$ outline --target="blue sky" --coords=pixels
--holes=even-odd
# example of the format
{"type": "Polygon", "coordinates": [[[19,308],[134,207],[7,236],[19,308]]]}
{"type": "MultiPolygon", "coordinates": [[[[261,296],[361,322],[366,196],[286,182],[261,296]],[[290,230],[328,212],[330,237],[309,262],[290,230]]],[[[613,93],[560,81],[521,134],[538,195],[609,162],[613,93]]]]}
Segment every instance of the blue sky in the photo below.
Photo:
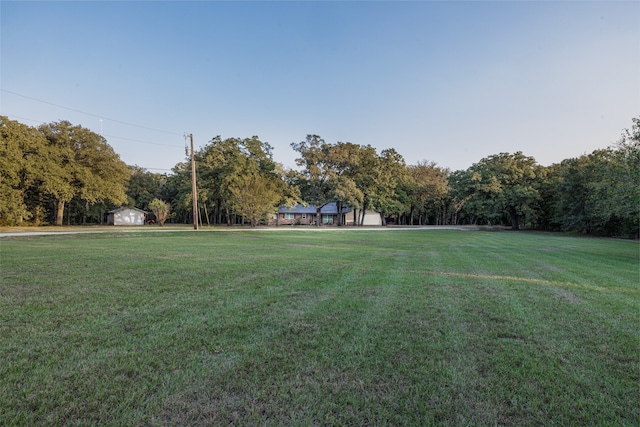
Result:
{"type": "Polygon", "coordinates": [[[33,126],[64,119],[102,133],[125,162],[161,172],[184,160],[184,133],[193,133],[196,146],[203,146],[214,136],[245,138],[256,135],[273,146],[275,160],[293,168],[296,155],[289,143],[303,141],[307,134],[318,134],[331,144],[338,141],[375,146],[379,151],[394,147],[410,165],[426,159],[453,170],[464,169],[493,153],[522,151],[545,166],[611,145],[640,113],[640,2],[293,2],[180,2],[6,1],[0,2],[1,37],[0,114],[33,126]]]}

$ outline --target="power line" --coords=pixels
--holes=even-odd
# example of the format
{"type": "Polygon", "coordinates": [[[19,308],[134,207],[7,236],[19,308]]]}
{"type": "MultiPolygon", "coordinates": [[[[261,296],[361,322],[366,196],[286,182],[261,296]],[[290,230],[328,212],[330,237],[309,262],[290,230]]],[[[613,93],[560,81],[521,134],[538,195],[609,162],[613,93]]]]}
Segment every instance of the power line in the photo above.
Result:
{"type": "MultiPolygon", "coordinates": [[[[135,142],[153,145],[164,146],[168,147],[177,148],[177,145],[165,144],[147,141],[118,136],[105,134],[100,136],[102,136],[115,139],[135,142]]],[[[11,114],[7,114],[8,117],[19,118],[17,119],[25,120],[37,123],[46,123],[43,121],[30,118],[23,117],[11,114]]]]}
{"type": "Polygon", "coordinates": [[[3,114],[10,118],[12,117],[18,119],[25,120],[40,124],[45,123],[45,121],[19,116],[11,114],[3,114]]]}
{"type": "Polygon", "coordinates": [[[34,101],[49,105],[83,114],[98,118],[100,119],[107,120],[117,123],[152,131],[173,135],[181,135],[180,133],[172,132],[167,131],[148,127],[134,124],[110,118],[80,110],[60,105],[21,94],[3,89],[0,89],[0,91],[6,93],[10,94],[34,101]]]}
{"type": "MultiPolygon", "coordinates": [[[[121,137],[110,135],[101,135],[103,136],[111,138],[119,139],[136,142],[155,145],[165,146],[169,147],[176,148],[176,145],[163,144],[145,141],[138,140],[129,138],[121,137]]],[[[37,123],[45,123],[45,121],[19,116],[11,114],[5,114],[7,117],[20,119],[37,123]]],[[[144,166],[136,165],[141,167],[146,170],[169,171],[170,173],[173,169],[142,167],[144,166]]]]}

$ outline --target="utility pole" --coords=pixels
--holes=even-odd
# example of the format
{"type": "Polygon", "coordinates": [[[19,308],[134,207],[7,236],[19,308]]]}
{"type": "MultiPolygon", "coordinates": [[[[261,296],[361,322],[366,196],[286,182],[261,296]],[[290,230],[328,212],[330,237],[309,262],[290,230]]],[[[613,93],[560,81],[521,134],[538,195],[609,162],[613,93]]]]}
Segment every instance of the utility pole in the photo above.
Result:
{"type": "Polygon", "coordinates": [[[191,168],[192,190],[193,217],[194,230],[198,230],[198,215],[197,198],[196,181],[195,158],[193,142],[193,134],[189,134],[190,138],[191,168]]]}

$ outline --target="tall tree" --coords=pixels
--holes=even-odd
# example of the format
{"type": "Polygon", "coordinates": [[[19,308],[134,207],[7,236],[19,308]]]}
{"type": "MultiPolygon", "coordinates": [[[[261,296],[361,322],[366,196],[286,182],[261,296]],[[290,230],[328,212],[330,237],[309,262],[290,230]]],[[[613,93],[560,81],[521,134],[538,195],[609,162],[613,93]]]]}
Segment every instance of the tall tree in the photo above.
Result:
{"type": "Polygon", "coordinates": [[[230,203],[234,210],[238,212],[242,217],[249,220],[251,227],[256,227],[261,220],[266,218],[277,210],[277,204],[283,197],[275,177],[266,174],[254,173],[249,173],[238,177],[230,187],[231,197],[230,203]]]}
{"type": "Polygon", "coordinates": [[[258,221],[255,207],[261,203],[274,206],[265,211],[271,211],[278,204],[272,201],[275,193],[278,200],[287,203],[289,195],[295,198],[295,192],[283,181],[283,173],[273,160],[272,147],[255,136],[243,139],[235,138],[224,139],[217,135],[203,148],[196,153],[196,160],[198,164],[199,200],[214,206],[214,217],[219,224],[225,216],[228,225],[233,224],[233,218],[237,215],[258,221]],[[250,195],[251,190],[255,193],[250,195]],[[245,216],[250,214],[251,218],[245,216]]]}
{"type": "Polygon", "coordinates": [[[538,183],[542,171],[536,163],[534,158],[523,155],[521,151],[513,154],[505,153],[490,156],[473,165],[469,168],[471,183],[469,190],[476,204],[477,213],[493,221],[500,221],[501,216],[506,213],[509,218],[513,230],[520,230],[520,219],[534,211],[534,205],[539,198],[538,183]]]}
{"type": "Polygon", "coordinates": [[[449,188],[449,199],[451,214],[450,223],[456,225],[462,223],[475,223],[478,218],[475,207],[473,206],[466,208],[467,203],[474,197],[474,192],[473,188],[474,184],[472,172],[468,169],[455,171],[450,175],[448,180],[449,188]]]}
{"type": "Polygon", "coordinates": [[[538,204],[537,215],[536,228],[547,231],[556,231],[561,229],[561,224],[556,213],[556,208],[558,197],[558,191],[562,175],[562,166],[559,164],[553,164],[545,168],[545,178],[541,182],[539,186],[540,199],[538,204]]]}
{"type": "Polygon", "coordinates": [[[285,168],[282,164],[276,163],[273,174],[277,177],[272,180],[278,189],[278,193],[280,197],[276,205],[277,207],[286,206],[293,208],[294,206],[303,202],[301,197],[300,188],[294,183],[296,178],[299,174],[295,171],[285,168]]]}
{"type": "Polygon", "coordinates": [[[360,145],[357,151],[357,159],[355,163],[357,166],[351,171],[350,175],[361,195],[361,207],[360,216],[357,220],[358,224],[362,226],[366,211],[372,207],[372,203],[375,198],[379,188],[378,183],[378,170],[380,163],[380,157],[375,148],[370,145],[360,145]]]}
{"type": "Polygon", "coordinates": [[[555,220],[566,230],[640,238],[640,119],[635,118],[631,130],[626,129],[617,143],[606,149],[596,150],[590,154],[577,158],[565,160],[557,166],[557,181],[555,195],[555,220]]]}
{"type": "Polygon", "coordinates": [[[51,190],[57,204],[56,225],[62,225],[65,203],[69,202],[74,196],[90,204],[107,200],[115,204],[124,203],[127,199],[125,191],[130,172],[126,165],[113,150],[102,136],[80,126],[75,126],[66,120],[41,126],[40,129],[47,139],[52,150],[56,163],[61,166],[61,172],[58,177],[56,186],[51,190]]]}
{"type": "Polygon", "coordinates": [[[604,170],[599,181],[591,181],[597,195],[596,208],[599,215],[608,223],[612,223],[617,230],[611,230],[616,234],[625,234],[631,236],[640,237],[640,229],[639,225],[640,215],[640,118],[634,118],[632,128],[624,130],[619,141],[605,153],[607,160],[603,165],[604,170]]]}
{"type": "Polygon", "coordinates": [[[42,183],[51,168],[55,168],[48,153],[47,141],[38,130],[3,116],[0,116],[0,223],[10,225],[19,224],[31,218],[33,214],[28,205],[26,199],[28,191],[42,183]]]}
{"type": "Polygon", "coordinates": [[[562,161],[556,168],[557,181],[554,208],[555,213],[554,220],[560,224],[562,229],[566,231],[577,231],[589,233],[602,226],[603,222],[598,216],[596,209],[596,195],[591,180],[599,181],[605,159],[602,151],[562,161]]]}
{"type": "Polygon", "coordinates": [[[161,197],[157,198],[167,201],[171,205],[172,217],[177,219],[179,223],[193,223],[192,215],[193,211],[191,206],[192,202],[191,179],[190,162],[178,162],[172,169],[172,173],[168,175],[166,181],[162,187],[161,192],[161,197]]]}
{"type": "Polygon", "coordinates": [[[316,206],[316,225],[321,226],[321,207],[328,202],[332,200],[333,196],[330,180],[333,175],[329,163],[329,158],[328,154],[330,147],[319,135],[307,135],[306,140],[298,143],[292,143],[291,147],[299,153],[300,157],[296,159],[296,164],[302,168],[300,181],[302,197],[308,202],[316,206]]]}
{"type": "Polygon", "coordinates": [[[152,173],[141,167],[135,165],[129,167],[131,175],[127,185],[126,194],[128,198],[128,207],[137,207],[141,209],[147,209],[150,202],[154,199],[162,197],[163,188],[166,184],[167,178],[166,174],[152,173]]]}
{"type": "Polygon", "coordinates": [[[429,215],[433,216],[436,224],[440,224],[444,222],[445,207],[449,191],[448,183],[449,169],[438,167],[435,162],[429,162],[423,161],[416,164],[408,166],[408,179],[405,184],[405,191],[408,197],[407,199],[409,214],[409,223],[414,225],[414,215],[419,215],[418,223],[422,225],[426,222],[429,215]]]}
{"type": "Polygon", "coordinates": [[[399,187],[408,180],[407,170],[404,159],[395,149],[385,149],[381,153],[374,169],[375,175],[369,196],[372,204],[380,213],[382,224],[386,226],[386,218],[387,214],[394,213],[401,214],[404,210],[404,206],[399,196],[399,187]]]}
{"type": "Polygon", "coordinates": [[[336,144],[330,145],[326,151],[326,162],[329,175],[328,185],[330,190],[331,197],[336,201],[338,213],[338,226],[342,226],[343,213],[343,209],[345,205],[355,209],[361,209],[363,202],[364,194],[357,184],[356,181],[358,174],[361,173],[361,162],[362,158],[361,153],[364,147],[348,142],[337,142],[336,144]]]}

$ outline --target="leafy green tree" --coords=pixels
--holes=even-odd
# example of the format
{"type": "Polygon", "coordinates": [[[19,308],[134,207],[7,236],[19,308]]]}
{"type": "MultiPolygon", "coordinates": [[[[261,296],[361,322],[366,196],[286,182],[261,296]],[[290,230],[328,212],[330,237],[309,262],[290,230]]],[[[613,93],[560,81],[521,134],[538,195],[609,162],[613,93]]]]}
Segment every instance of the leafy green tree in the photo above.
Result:
{"type": "Polygon", "coordinates": [[[596,210],[597,196],[591,180],[599,181],[604,161],[606,161],[601,150],[590,155],[585,155],[578,158],[566,159],[557,166],[557,177],[554,220],[559,223],[562,229],[566,231],[577,231],[591,233],[602,226],[604,222],[598,215],[596,210]]]}
{"type": "Polygon", "coordinates": [[[404,191],[407,196],[407,200],[409,215],[409,224],[414,224],[414,216],[418,214],[418,224],[422,225],[427,222],[429,217],[433,217],[433,222],[437,224],[441,224],[445,222],[446,207],[449,193],[448,181],[449,173],[448,169],[439,167],[435,162],[428,162],[424,161],[407,167],[408,171],[408,178],[404,184],[404,191]]]}
{"type": "Polygon", "coordinates": [[[466,170],[460,170],[452,172],[448,179],[449,189],[449,199],[451,215],[449,222],[455,225],[463,223],[475,223],[478,217],[473,212],[475,211],[474,207],[466,208],[467,203],[473,198],[474,194],[473,188],[474,184],[472,171],[466,170]]]}
{"type": "Polygon", "coordinates": [[[307,135],[306,140],[298,143],[292,143],[291,147],[299,153],[300,157],[296,159],[296,164],[303,168],[301,172],[299,183],[303,199],[307,202],[316,206],[316,225],[321,226],[321,206],[333,200],[333,194],[330,180],[333,175],[329,162],[329,155],[330,145],[317,135],[307,135]]]}
{"type": "Polygon", "coordinates": [[[357,209],[361,209],[364,199],[364,194],[357,184],[356,180],[361,171],[362,150],[366,149],[362,146],[348,142],[338,142],[335,144],[329,145],[325,153],[329,179],[328,184],[331,198],[335,200],[338,208],[338,226],[342,226],[342,217],[344,205],[357,209]]]}
{"type": "MultiPolygon", "coordinates": [[[[349,150],[352,152],[349,156],[349,165],[346,175],[355,185],[355,189],[349,190],[352,194],[350,204],[353,208],[360,208],[361,212],[360,217],[356,219],[358,224],[361,225],[364,219],[365,210],[372,208],[372,199],[374,198],[378,188],[377,175],[377,169],[380,162],[380,158],[375,148],[370,145],[356,145],[349,150]]],[[[345,185],[352,186],[351,182],[345,185]]]]}
{"type": "Polygon", "coordinates": [[[404,211],[404,205],[399,196],[399,189],[404,182],[408,181],[407,169],[403,157],[393,149],[385,149],[381,153],[373,170],[374,174],[373,184],[369,189],[369,198],[372,204],[380,213],[382,224],[386,226],[386,220],[387,214],[394,213],[398,215],[404,211]]]}
{"type": "Polygon", "coordinates": [[[640,237],[640,228],[639,224],[640,216],[640,118],[634,118],[632,129],[625,129],[619,141],[605,153],[607,161],[601,164],[604,169],[600,174],[601,180],[591,182],[597,195],[595,208],[599,215],[604,221],[612,226],[611,234],[640,237]]]}
{"type": "Polygon", "coordinates": [[[129,167],[131,176],[128,182],[126,193],[128,200],[127,205],[130,207],[137,207],[143,209],[147,209],[149,204],[153,199],[162,198],[163,187],[166,185],[167,178],[166,174],[152,173],[141,167],[135,165],[129,167]]]}
{"type": "MultiPolygon", "coordinates": [[[[229,226],[235,222],[234,217],[251,215],[245,219],[259,221],[256,206],[260,205],[260,197],[263,204],[276,206],[279,201],[287,204],[291,197],[296,199],[296,190],[291,188],[283,179],[283,172],[273,160],[272,147],[255,136],[243,139],[229,138],[223,140],[220,136],[216,136],[204,147],[196,152],[196,159],[198,175],[198,198],[205,210],[205,217],[209,217],[207,207],[213,207],[213,217],[217,223],[222,223],[224,218],[229,226]],[[250,198],[251,185],[255,186],[255,193],[250,198]],[[277,194],[278,201],[273,203],[274,194],[277,194]]],[[[185,198],[184,203],[190,206],[191,200],[185,198]]],[[[270,207],[267,211],[274,210],[270,207]]]]}
{"type": "Polygon", "coordinates": [[[282,164],[276,163],[273,173],[276,177],[273,181],[277,187],[280,197],[276,205],[277,207],[284,206],[293,207],[297,204],[303,203],[299,187],[294,184],[297,176],[299,176],[298,172],[284,167],[282,164]]]}
{"type": "MultiPolygon", "coordinates": [[[[316,135],[308,135],[305,141],[291,144],[292,148],[300,154],[297,163],[303,169],[298,177],[302,198],[317,207],[317,218],[320,218],[320,210],[323,205],[332,201],[337,201],[340,213],[342,204],[346,203],[355,208],[361,208],[362,216],[367,208],[374,207],[380,211],[383,223],[385,223],[385,213],[400,213],[404,208],[399,196],[400,183],[406,178],[406,170],[404,160],[394,149],[383,150],[380,156],[373,147],[339,142],[335,144],[329,144],[316,135]]],[[[361,224],[361,218],[357,221],[361,224]]]]}
{"type": "Polygon", "coordinates": [[[47,172],[49,157],[47,153],[47,142],[39,131],[33,128],[0,115],[0,223],[10,225],[19,224],[33,216],[26,202],[27,192],[44,179],[47,172]]]}
{"type": "Polygon", "coordinates": [[[260,173],[273,173],[276,168],[276,164],[273,159],[273,147],[268,143],[260,140],[258,136],[253,136],[250,138],[246,138],[241,141],[241,151],[248,161],[249,167],[256,167],[260,173]]]}
{"type": "Polygon", "coordinates": [[[640,229],[639,223],[640,213],[640,119],[633,119],[633,126],[631,130],[626,129],[617,143],[606,149],[596,150],[590,154],[577,158],[565,160],[556,167],[557,180],[554,207],[555,214],[554,218],[560,225],[563,230],[631,237],[639,237],[640,229]]]}
{"type": "Polygon", "coordinates": [[[148,208],[152,211],[158,222],[159,226],[163,226],[166,221],[170,216],[170,205],[161,200],[157,199],[153,199],[148,205],[148,208]]]}
{"type": "Polygon", "coordinates": [[[403,161],[394,165],[399,155],[393,150],[388,150],[379,157],[373,147],[341,142],[329,144],[316,135],[308,135],[305,141],[292,144],[292,148],[301,154],[296,163],[303,168],[298,180],[301,190],[302,199],[317,206],[317,216],[319,220],[321,207],[328,202],[337,201],[340,222],[343,203],[355,208],[361,208],[362,212],[372,206],[394,209],[398,207],[394,192],[399,179],[402,175],[403,161]]]}
{"type": "Polygon", "coordinates": [[[264,174],[256,173],[239,176],[230,187],[231,197],[230,203],[233,209],[250,222],[251,227],[256,227],[261,220],[265,219],[276,211],[278,203],[283,197],[275,177],[264,174]]]}
{"type": "Polygon", "coordinates": [[[245,155],[242,149],[242,141],[237,138],[228,138],[223,140],[217,135],[202,149],[196,152],[196,162],[198,170],[199,199],[211,206],[214,210],[215,223],[222,223],[224,218],[228,225],[232,225],[232,209],[230,201],[231,197],[230,186],[237,177],[242,176],[245,162],[245,155]]]}
{"type": "Polygon", "coordinates": [[[172,173],[167,176],[166,181],[162,187],[159,198],[168,202],[171,206],[172,214],[172,218],[175,218],[177,222],[184,223],[193,223],[191,203],[192,202],[190,162],[178,162],[172,169],[172,173]]]}
{"type": "Polygon", "coordinates": [[[0,205],[0,221],[11,224],[18,224],[30,218],[36,226],[47,221],[47,210],[46,206],[50,204],[52,196],[56,194],[65,193],[64,179],[66,175],[63,165],[59,160],[60,153],[57,147],[50,145],[39,129],[32,127],[1,117],[0,132],[2,136],[2,143],[0,147],[0,198],[4,200],[0,205]]]}
{"type": "Polygon", "coordinates": [[[481,216],[492,222],[500,222],[504,213],[508,216],[513,230],[520,230],[520,222],[526,215],[534,213],[536,204],[539,198],[538,184],[543,170],[536,165],[535,158],[523,155],[520,151],[513,154],[505,153],[490,156],[473,165],[469,169],[468,193],[471,197],[467,204],[467,208],[471,207],[475,209],[476,215],[481,216]]]}
{"type": "Polygon", "coordinates": [[[57,206],[56,225],[62,225],[65,203],[69,202],[73,197],[77,197],[88,204],[92,204],[106,200],[116,204],[124,203],[127,199],[125,191],[130,172],[126,165],[113,150],[102,136],[80,126],[74,126],[66,120],[41,126],[40,130],[47,139],[52,150],[52,158],[60,167],[55,176],[51,177],[55,184],[51,186],[50,190],[56,201],[57,206]]]}
{"type": "Polygon", "coordinates": [[[544,176],[546,177],[539,184],[540,199],[538,204],[536,228],[541,230],[550,231],[556,231],[561,229],[561,224],[556,211],[556,207],[558,198],[558,191],[560,183],[562,171],[562,166],[559,164],[553,164],[547,167],[544,167],[545,171],[544,176]]]}

